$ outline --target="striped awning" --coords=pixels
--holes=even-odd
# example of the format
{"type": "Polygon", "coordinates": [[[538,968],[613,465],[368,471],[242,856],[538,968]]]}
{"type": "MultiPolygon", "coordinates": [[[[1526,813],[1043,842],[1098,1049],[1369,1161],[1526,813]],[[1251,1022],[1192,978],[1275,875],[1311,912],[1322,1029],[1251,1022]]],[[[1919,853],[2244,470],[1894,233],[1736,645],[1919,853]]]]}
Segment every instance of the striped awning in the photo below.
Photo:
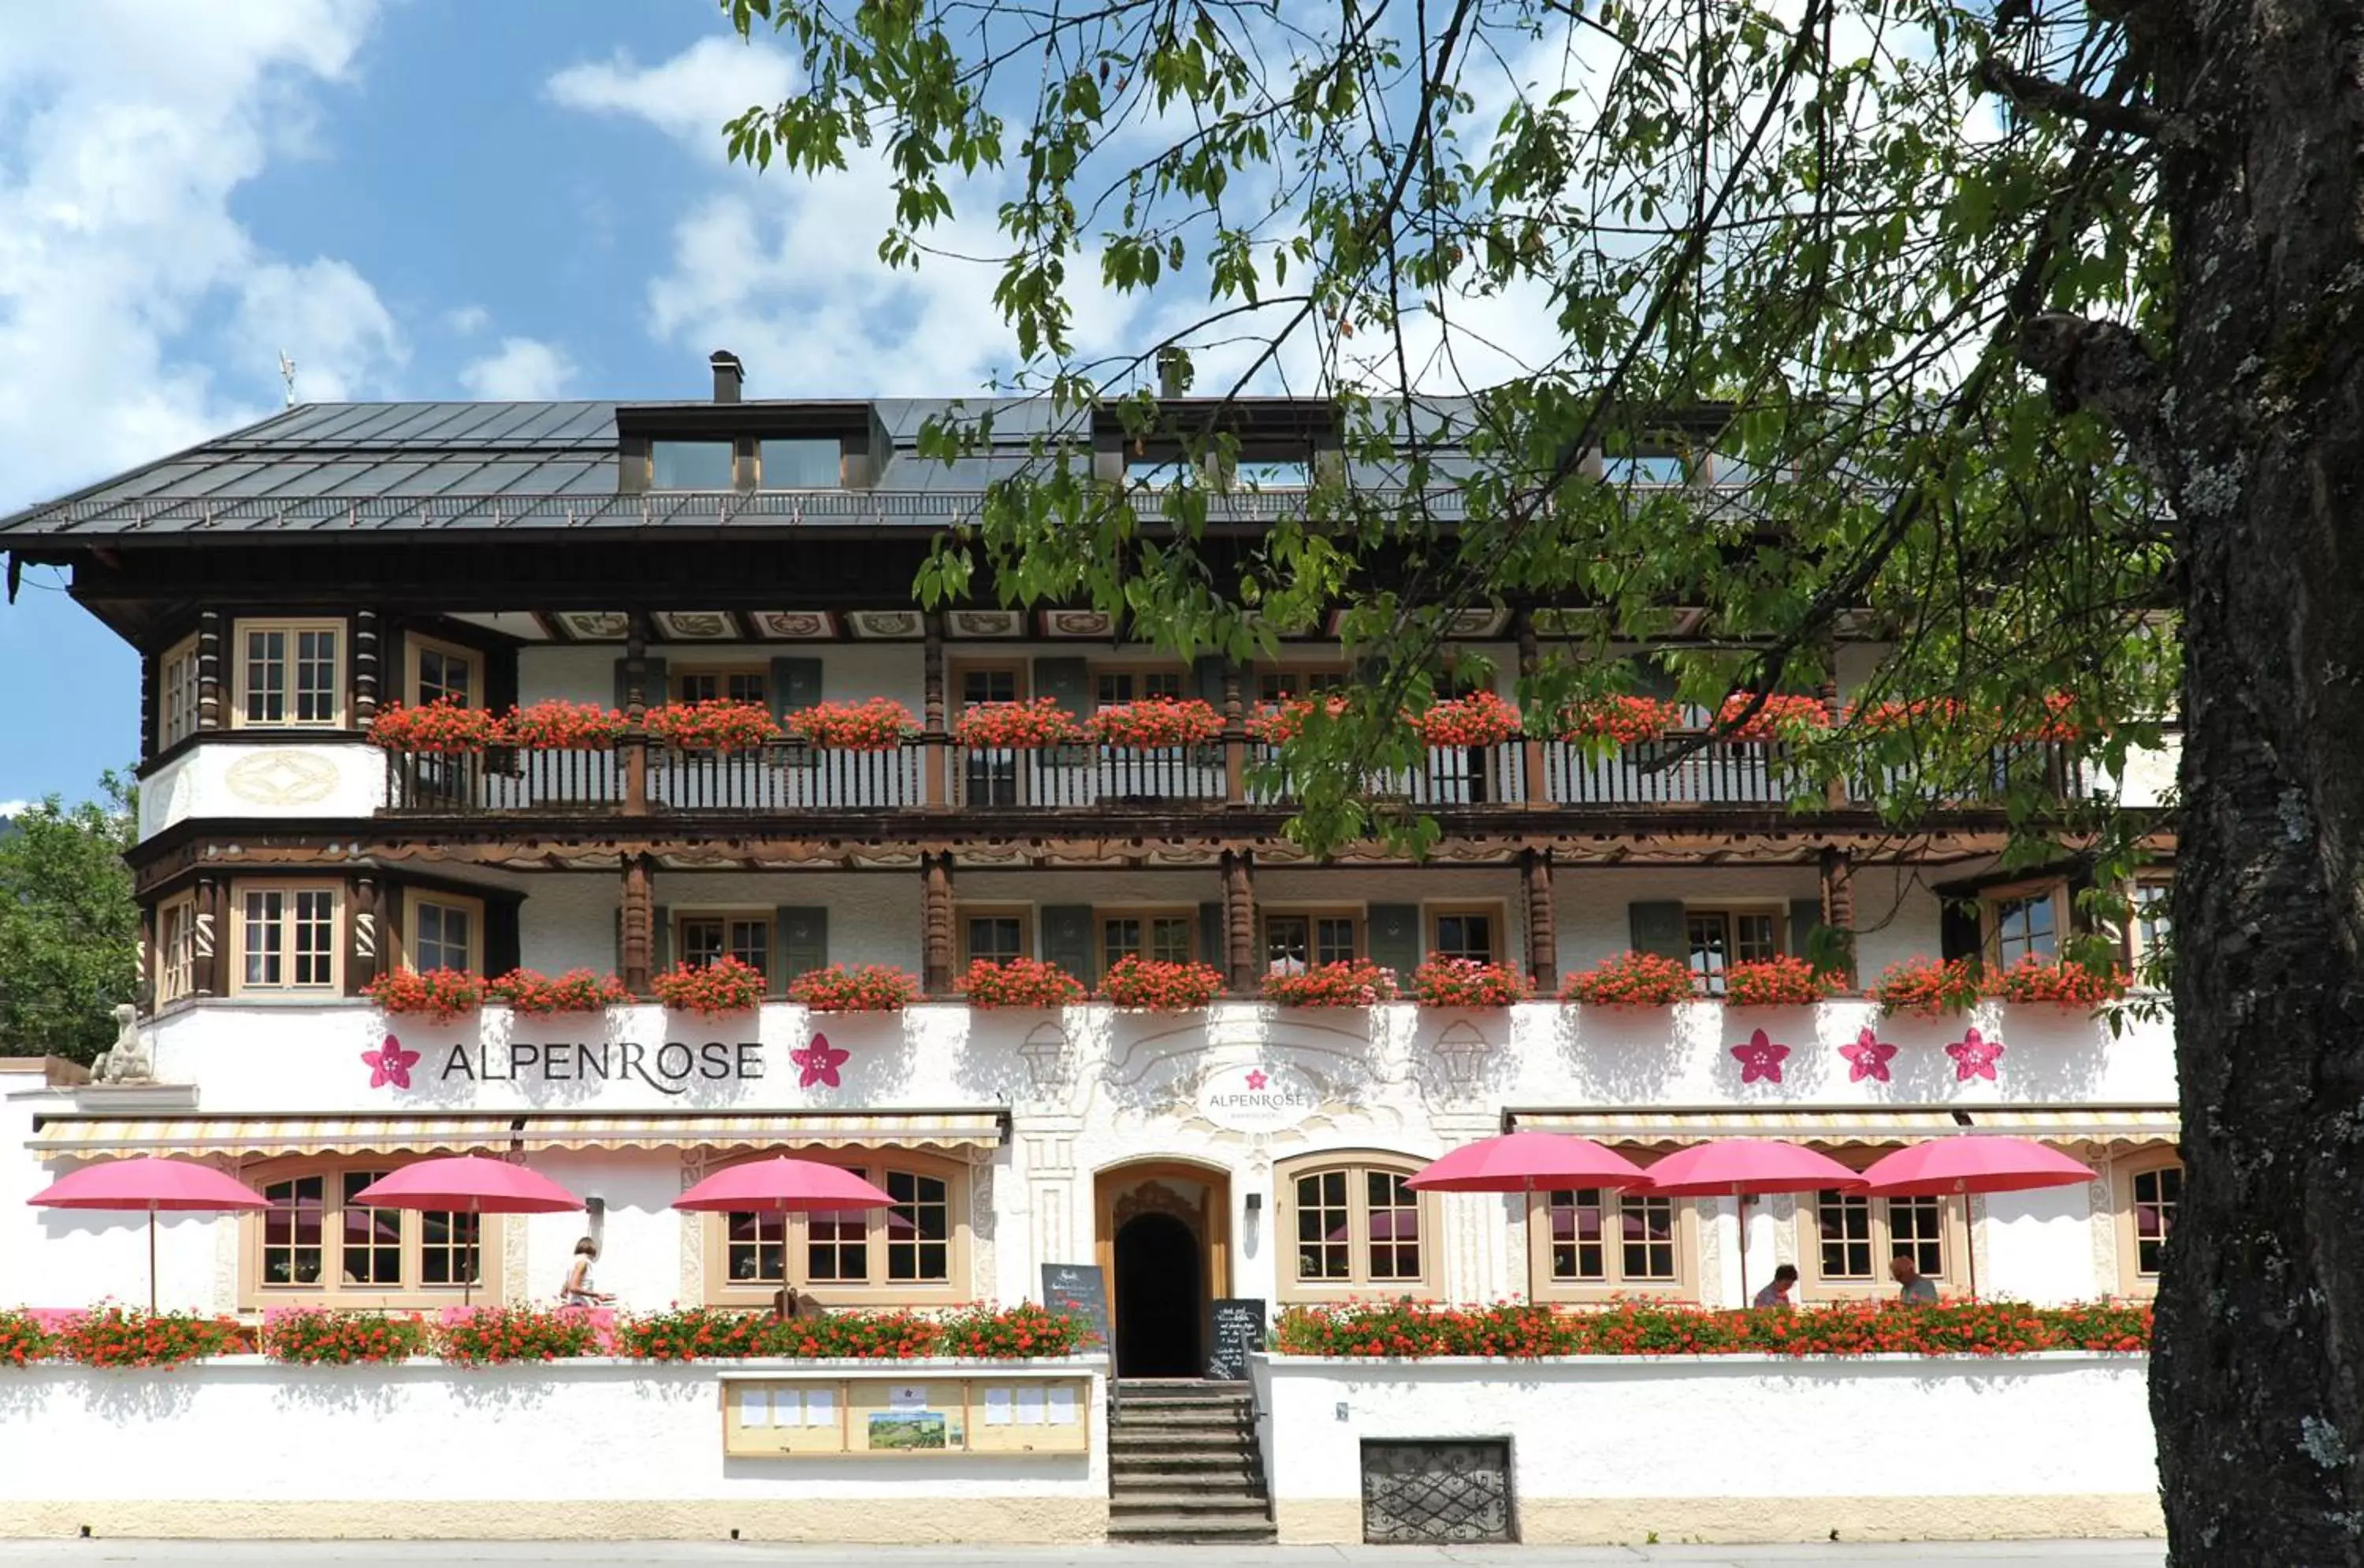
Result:
{"type": "Polygon", "coordinates": [[[1689,1144],[1727,1138],[1766,1138],[1835,1145],[1891,1144],[1967,1133],[2007,1134],[2051,1142],[2128,1143],[2173,1142],[2180,1134],[2180,1117],[2172,1107],[2037,1107],[1968,1106],[1957,1109],[1790,1108],[1745,1111],[1659,1110],[1514,1111],[1509,1118],[1516,1129],[1571,1134],[1606,1143],[1689,1144]]]}
{"type": "Polygon", "coordinates": [[[30,1145],[43,1158],[182,1153],[242,1156],[566,1149],[735,1148],[826,1149],[862,1148],[992,1148],[1003,1142],[1007,1116],[999,1110],[903,1113],[554,1115],[521,1114],[414,1118],[193,1117],[174,1118],[138,1118],[72,1115],[47,1118],[39,1124],[30,1145]]]}

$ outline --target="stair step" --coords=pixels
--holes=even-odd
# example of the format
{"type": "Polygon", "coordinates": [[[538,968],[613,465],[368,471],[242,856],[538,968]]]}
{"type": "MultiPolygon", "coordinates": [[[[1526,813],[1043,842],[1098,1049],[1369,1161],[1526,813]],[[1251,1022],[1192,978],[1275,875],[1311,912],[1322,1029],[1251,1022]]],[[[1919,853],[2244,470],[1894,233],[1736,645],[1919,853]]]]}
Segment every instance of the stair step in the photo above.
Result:
{"type": "Polygon", "coordinates": [[[1252,1474],[1257,1469],[1253,1452],[1227,1450],[1194,1450],[1171,1453],[1136,1451],[1113,1451],[1110,1456],[1112,1473],[1121,1476],[1184,1471],[1194,1475],[1218,1474],[1230,1470],[1252,1474]]]}
{"type": "Polygon", "coordinates": [[[1248,1517],[1261,1521],[1268,1518],[1268,1500],[1259,1496],[1221,1496],[1189,1492],[1161,1492],[1128,1495],[1121,1492],[1111,1498],[1111,1516],[1162,1515],[1167,1514],[1229,1518],[1248,1517]]]}
{"type": "Polygon", "coordinates": [[[1254,1451],[1249,1434],[1216,1429],[1127,1428],[1118,1429],[1109,1436],[1111,1452],[1136,1454],[1176,1451],[1194,1452],[1214,1451],[1242,1453],[1254,1451]]]}
{"type": "Polygon", "coordinates": [[[1270,1544],[1277,1540],[1277,1529],[1270,1520],[1261,1518],[1252,1519],[1208,1518],[1185,1514],[1129,1516],[1110,1521],[1107,1534],[1111,1541],[1156,1542],[1178,1544],[1270,1544]]]}

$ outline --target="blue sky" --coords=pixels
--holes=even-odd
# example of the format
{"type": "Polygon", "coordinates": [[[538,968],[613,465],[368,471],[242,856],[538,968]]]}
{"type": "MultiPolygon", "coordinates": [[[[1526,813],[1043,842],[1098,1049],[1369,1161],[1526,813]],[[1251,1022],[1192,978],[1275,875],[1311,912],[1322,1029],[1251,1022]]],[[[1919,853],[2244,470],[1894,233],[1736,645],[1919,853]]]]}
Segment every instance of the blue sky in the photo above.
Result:
{"type": "MultiPolygon", "coordinates": [[[[981,385],[1006,354],[982,274],[971,269],[886,275],[875,258],[887,196],[875,168],[809,183],[728,165],[718,128],[731,113],[792,91],[796,73],[779,52],[742,45],[708,0],[76,0],[75,5],[0,6],[0,512],[48,497],[268,414],[280,403],[279,352],[295,359],[299,398],[704,395],[708,350],[730,346],[747,360],[753,395],[934,392],[981,385]]],[[[137,662],[38,569],[1,616],[0,802],[89,792],[100,770],[135,758],[137,662]]]]}

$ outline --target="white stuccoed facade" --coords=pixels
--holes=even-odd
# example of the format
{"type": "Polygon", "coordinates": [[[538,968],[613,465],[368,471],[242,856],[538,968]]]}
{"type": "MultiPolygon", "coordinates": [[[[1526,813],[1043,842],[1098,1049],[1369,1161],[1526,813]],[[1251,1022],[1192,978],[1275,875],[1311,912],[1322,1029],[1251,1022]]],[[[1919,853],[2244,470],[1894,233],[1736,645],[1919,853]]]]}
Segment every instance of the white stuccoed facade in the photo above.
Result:
{"type": "MultiPolygon", "coordinates": [[[[967,1299],[1013,1301],[1037,1296],[1041,1264],[1094,1260],[1098,1173],[1157,1160],[1199,1169],[1227,1193],[1225,1293],[1284,1303],[1291,1296],[1274,1167],[1301,1155],[1355,1150],[1422,1161],[1502,1129],[1506,1114],[1684,1107],[1785,1114],[2173,1105],[2172,1043],[2165,1024],[2133,1022],[2124,1030],[2055,1007],[1985,1006],[1966,1019],[1882,1018],[1866,1003],[1745,1012],[1711,1003],[1626,1011],[1535,1004],[1468,1013],[1393,1005],[1371,1009],[1288,1010],[1240,1002],[1186,1016],[1125,1014],[1094,1004],[1047,1014],[923,1004],[902,1014],[816,1018],[789,1004],[714,1022],[638,1005],[593,1018],[519,1020],[499,1006],[447,1027],[386,1017],[366,1003],[272,1005],[211,1000],[174,1010],[151,1029],[160,1088],[134,1091],[46,1086],[36,1073],[0,1077],[0,1302],[61,1308],[142,1294],[147,1238],[140,1217],[32,1210],[23,1199],[72,1163],[27,1152],[36,1122],[58,1116],[412,1118],[478,1113],[1000,1113],[1009,1131],[997,1147],[969,1151],[967,1299]],[[2007,1045],[1995,1079],[1961,1081],[1945,1048],[1971,1026],[2007,1045]],[[1745,1083],[1731,1049],[1759,1028],[1791,1048],[1779,1083],[1745,1083]],[[1868,1027],[1899,1048],[1890,1083],[1854,1082],[1839,1049],[1868,1027]],[[374,1086],[364,1060],[391,1033],[419,1057],[407,1088],[374,1086]],[[805,1084],[792,1055],[820,1032],[846,1056],[835,1084],[805,1084]],[[1219,1105],[1253,1069],[1288,1103],[1240,1116],[1219,1105]],[[586,1046],[611,1075],[552,1080],[533,1058],[554,1054],[578,1073],[582,1056],[552,1046],[586,1046]]],[[[527,1162],[605,1206],[601,1285],[642,1308],[701,1297],[696,1225],[668,1205],[731,1150],[653,1148],[534,1151],[527,1162]]],[[[2106,1146],[2080,1149],[2102,1173],[2091,1186],[1973,1200],[1969,1229],[1982,1294],[2050,1302],[2091,1299],[2120,1291],[2106,1146]]],[[[1467,1303],[1526,1295],[1530,1277],[1522,1197],[1456,1195],[1441,1200],[1433,1293],[1467,1303]]],[[[157,1251],[162,1304],[206,1311],[237,1307],[240,1219],[165,1217],[157,1251]]],[[[582,1216],[513,1220],[505,1252],[508,1296],[546,1301],[558,1287],[582,1216]]],[[[1730,1304],[1740,1296],[1738,1227],[1730,1200],[1695,1200],[1699,1298],[1730,1304]]],[[[1803,1245],[1795,1203],[1779,1198],[1750,1206],[1748,1265],[1753,1284],[1803,1245]]]]}

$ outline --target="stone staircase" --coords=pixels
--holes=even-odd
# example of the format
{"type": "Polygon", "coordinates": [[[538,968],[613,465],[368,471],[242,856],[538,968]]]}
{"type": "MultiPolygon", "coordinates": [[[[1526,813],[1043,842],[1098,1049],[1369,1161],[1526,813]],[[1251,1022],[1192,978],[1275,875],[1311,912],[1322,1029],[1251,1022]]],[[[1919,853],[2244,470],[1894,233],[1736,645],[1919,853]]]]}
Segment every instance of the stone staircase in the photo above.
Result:
{"type": "Polygon", "coordinates": [[[1110,1511],[1109,1535],[1112,1542],[1268,1544],[1277,1540],[1246,1385],[1199,1381],[1134,1379],[1118,1384],[1121,1414],[1110,1429],[1110,1511]]]}

